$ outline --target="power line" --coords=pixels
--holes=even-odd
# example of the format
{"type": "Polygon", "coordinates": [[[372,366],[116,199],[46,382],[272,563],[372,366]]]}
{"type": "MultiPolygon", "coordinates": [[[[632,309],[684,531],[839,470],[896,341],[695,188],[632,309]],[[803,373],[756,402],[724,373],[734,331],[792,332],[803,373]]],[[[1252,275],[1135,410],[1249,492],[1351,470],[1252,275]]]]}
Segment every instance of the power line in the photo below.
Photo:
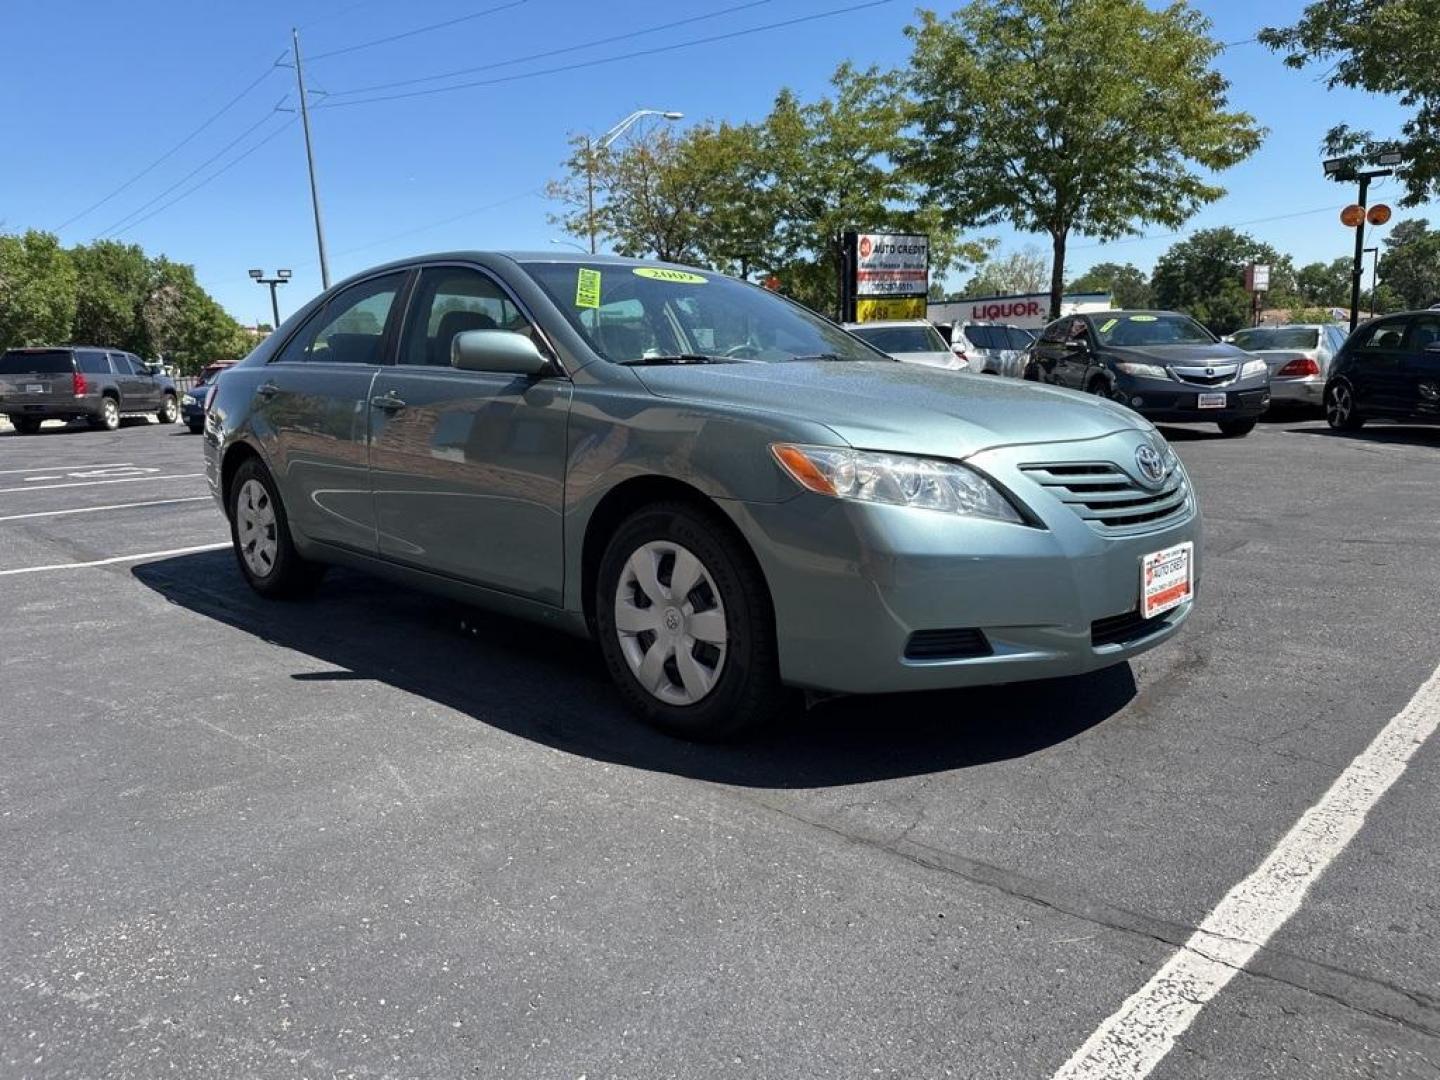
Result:
{"type": "Polygon", "coordinates": [[[458,69],[442,73],[336,91],[330,96],[353,95],[435,81],[478,72],[494,70],[536,60],[546,59],[604,45],[632,39],[735,13],[774,2],[774,0],[748,0],[748,2],[719,10],[557,49],[540,52],[501,61],[458,69]]]}
{"type": "Polygon", "coordinates": [[[269,68],[196,128],[158,158],[99,200],[65,221],[54,230],[58,233],[113,199],[167,160],[198,136],[258,86],[274,72],[276,64],[272,64],[269,68]]]}
{"type": "Polygon", "coordinates": [[[542,197],[540,192],[529,190],[500,200],[467,210],[440,220],[416,227],[336,253],[339,258],[380,246],[471,217],[483,212],[511,204],[527,198],[542,197]]]}
{"type": "Polygon", "coordinates": [[[316,105],[315,109],[345,107],[436,94],[482,86],[493,85],[609,64],[737,38],[767,31],[780,29],[890,4],[896,0],[869,0],[865,2],[750,28],[578,63],[488,79],[471,81],[454,85],[387,95],[381,95],[346,101],[329,101],[316,105]]]}
{"type": "Polygon", "coordinates": [[[290,128],[297,118],[292,116],[264,138],[248,148],[211,174],[167,202],[156,208],[149,213],[125,226],[117,235],[123,234],[163,212],[202,188],[214,181],[290,128]]]}
{"type": "Polygon", "coordinates": [[[276,110],[271,110],[216,153],[154,197],[121,218],[113,224],[97,233],[97,237],[103,237],[129,224],[132,219],[156,204],[228,152],[271,118],[276,110]]]}
{"type": "Polygon", "coordinates": [[[311,62],[366,49],[441,29],[488,15],[523,5],[529,0],[509,0],[509,2],[448,20],[361,43],[314,55],[309,58],[311,62]]]}
{"type": "MultiPolygon", "coordinates": [[[[1115,246],[1122,244],[1168,239],[1184,236],[1192,229],[1169,233],[1126,237],[1111,241],[1105,241],[1069,246],[1068,250],[1073,251],[1115,246]]],[[[1229,227],[1239,227],[1255,225],[1313,215],[1321,213],[1338,211],[1341,207],[1335,204],[1308,210],[1288,213],[1229,223],[1229,227]]]]}

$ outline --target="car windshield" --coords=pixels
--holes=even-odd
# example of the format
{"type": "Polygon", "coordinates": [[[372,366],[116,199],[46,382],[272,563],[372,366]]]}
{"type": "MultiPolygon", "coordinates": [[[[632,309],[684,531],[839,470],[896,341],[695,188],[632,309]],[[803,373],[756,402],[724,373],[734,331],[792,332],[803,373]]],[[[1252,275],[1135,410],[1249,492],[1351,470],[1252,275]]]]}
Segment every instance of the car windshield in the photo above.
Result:
{"type": "Polygon", "coordinates": [[[948,347],[936,328],[926,325],[905,325],[901,326],[863,326],[851,328],[851,332],[888,354],[946,352],[948,347]]]}
{"type": "Polygon", "coordinates": [[[651,265],[574,261],[523,263],[523,269],[537,282],[596,353],[614,363],[642,363],[675,360],[721,360],[777,362],[800,360],[878,360],[884,358],[837,326],[772,293],[721,275],[651,265]]]}
{"type": "Polygon", "coordinates": [[[43,374],[68,373],[74,371],[70,352],[63,350],[10,350],[0,356],[0,374],[8,375],[19,374],[43,374]]]}
{"type": "Polygon", "coordinates": [[[1099,341],[1104,345],[1123,346],[1156,346],[1186,344],[1213,344],[1217,339],[1192,319],[1179,314],[1114,313],[1095,317],[1094,328],[1099,341]]]}
{"type": "Polygon", "coordinates": [[[1280,327],[1276,328],[1259,328],[1241,331],[1233,335],[1233,343],[1246,351],[1289,349],[1308,350],[1316,348],[1319,342],[1319,329],[1310,327],[1280,327]]]}

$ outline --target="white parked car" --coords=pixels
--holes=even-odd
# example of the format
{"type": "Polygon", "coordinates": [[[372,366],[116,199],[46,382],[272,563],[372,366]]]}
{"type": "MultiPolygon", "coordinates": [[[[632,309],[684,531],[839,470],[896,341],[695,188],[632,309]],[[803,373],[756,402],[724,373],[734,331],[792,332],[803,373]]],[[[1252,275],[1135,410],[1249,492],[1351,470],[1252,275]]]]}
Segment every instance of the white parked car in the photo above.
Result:
{"type": "Polygon", "coordinates": [[[1030,349],[1035,339],[1035,334],[1020,327],[1003,324],[971,321],[956,324],[948,331],[952,351],[966,363],[969,370],[974,373],[1022,378],[1030,349]]]}
{"type": "Polygon", "coordinates": [[[899,361],[955,370],[966,370],[966,362],[954,352],[936,327],[927,320],[893,320],[843,324],[845,328],[871,345],[899,361]]]}

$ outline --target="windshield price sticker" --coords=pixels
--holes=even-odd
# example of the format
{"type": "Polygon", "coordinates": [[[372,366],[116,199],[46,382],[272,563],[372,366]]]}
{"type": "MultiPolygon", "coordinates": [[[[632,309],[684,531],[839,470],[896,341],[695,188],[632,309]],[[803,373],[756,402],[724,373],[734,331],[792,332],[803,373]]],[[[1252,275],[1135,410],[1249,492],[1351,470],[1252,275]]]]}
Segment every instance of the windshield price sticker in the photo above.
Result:
{"type": "Polygon", "coordinates": [[[632,270],[634,274],[643,278],[673,283],[694,284],[707,284],[707,279],[701,275],[690,272],[649,267],[643,267],[632,270]]]}
{"type": "Polygon", "coordinates": [[[1107,333],[1117,325],[1119,319],[1111,318],[1098,328],[1100,333],[1107,333]]]}
{"type": "Polygon", "coordinates": [[[1193,589],[1193,542],[1186,542],[1177,546],[1143,556],[1141,571],[1142,618],[1148,619],[1178,606],[1191,598],[1193,589]]]}
{"type": "Polygon", "coordinates": [[[1129,321],[1134,322],[1154,322],[1158,321],[1156,316],[1152,315],[1134,315],[1129,317],[1129,321]]]}
{"type": "Polygon", "coordinates": [[[599,271],[587,268],[581,268],[578,273],[576,291],[575,304],[576,308],[587,308],[598,309],[600,305],[601,283],[601,275],[599,271]]]}

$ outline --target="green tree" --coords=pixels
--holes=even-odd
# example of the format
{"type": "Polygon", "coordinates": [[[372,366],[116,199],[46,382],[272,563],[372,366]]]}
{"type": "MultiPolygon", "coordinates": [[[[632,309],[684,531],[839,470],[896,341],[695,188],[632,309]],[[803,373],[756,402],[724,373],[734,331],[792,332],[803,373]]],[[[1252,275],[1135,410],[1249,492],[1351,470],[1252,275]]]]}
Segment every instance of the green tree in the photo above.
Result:
{"type": "Polygon", "coordinates": [[[966,296],[1002,295],[1040,292],[1047,287],[1049,264],[1047,258],[1037,249],[1031,246],[1020,251],[986,261],[975,272],[964,287],[966,296]]]}
{"type": "Polygon", "coordinates": [[[77,302],[77,274],[72,260],[53,234],[31,230],[20,236],[0,236],[0,348],[29,345],[63,343],[69,340],[77,302]]]}
{"type": "Polygon", "coordinates": [[[148,340],[142,313],[149,289],[153,270],[151,263],[139,246],[104,240],[71,249],[70,255],[78,274],[77,304],[70,336],[73,341],[139,352],[147,352],[148,340]]]}
{"type": "Polygon", "coordinates": [[[1244,269],[1248,263],[1268,264],[1271,269],[1271,290],[1267,304],[1286,308],[1295,297],[1294,272],[1289,257],[1280,255],[1274,248],[1234,229],[1224,227],[1198,231],[1186,240],[1174,244],[1157,262],[1152,275],[1153,302],[1160,309],[1185,311],[1217,334],[1227,334],[1250,323],[1252,299],[1243,286],[1244,269]]]}
{"type": "Polygon", "coordinates": [[[1142,270],[1129,263],[1101,262],[1092,267],[1069,284],[1068,291],[1073,293],[1086,292],[1105,292],[1110,294],[1114,303],[1118,308],[1131,310],[1149,308],[1152,303],[1152,292],[1149,280],[1142,270]]]}
{"type": "Polygon", "coordinates": [[[1402,205],[1417,206],[1440,195],[1440,22],[1434,0],[1316,0],[1308,5],[1294,26],[1262,29],[1258,40],[1283,55],[1285,64],[1298,70],[1316,62],[1327,65],[1324,78],[1329,88],[1344,87],[1397,97],[1401,105],[1412,111],[1397,135],[1383,135],[1341,124],[1330,129],[1322,143],[1329,156],[1351,156],[1358,160],[1373,160],[1385,151],[1398,150],[1404,159],[1399,173],[1406,187],[1402,205]]]}
{"type": "Polygon", "coordinates": [[[1006,220],[1020,230],[1048,234],[1052,245],[1051,315],[1059,315],[1067,241],[1074,232],[1111,240],[1149,222],[1176,229],[1200,207],[1225,193],[1199,170],[1221,170],[1243,160],[1259,146],[1263,134],[1248,114],[1227,110],[1227,81],[1210,66],[1222,47],[1210,36],[1208,20],[1182,2],[1154,10],[1143,0],[974,0],[946,20],[922,9],[919,24],[906,29],[914,44],[909,75],[915,125],[904,159],[953,219],[982,225],[1006,220]]]}
{"type": "Polygon", "coordinates": [[[1397,223],[1383,242],[1386,248],[1382,254],[1378,265],[1380,281],[1402,308],[1415,309],[1428,307],[1440,301],[1440,231],[1431,230],[1426,220],[1409,219],[1397,223]]]}
{"type": "Polygon", "coordinates": [[[1314,262],[1301,267],[1296,273],[1296,289],[1299,299],[1308,305],[1328,307],[1349,306],[1353,259],[1341,257],[1329,263],[1314,262]]]}

